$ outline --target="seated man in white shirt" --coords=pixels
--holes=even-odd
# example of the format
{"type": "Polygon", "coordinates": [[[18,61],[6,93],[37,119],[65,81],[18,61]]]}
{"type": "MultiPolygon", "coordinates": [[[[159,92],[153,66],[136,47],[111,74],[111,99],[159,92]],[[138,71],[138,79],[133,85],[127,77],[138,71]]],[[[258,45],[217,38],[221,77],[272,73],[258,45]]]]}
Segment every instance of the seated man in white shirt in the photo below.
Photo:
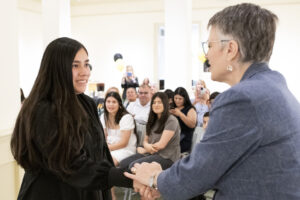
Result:
{"type": "Polygon", "coordinates": [[[139,88],[138,95],[139,93],[139,97],[135,102],[131,102],[127,108],[127,111],[133,115],[136,122],[142,124],[146,124],[148,120],[148,116],[150,111],[150,106],[151,92],[151,88],[147,85],[141,85],[139,88]]]}
{"type": "Polygon", "coordinates": [[[138,96],[136,89],[133,87],[129,87],[128,89],[127,87],[126,94],[126,99],[124,103],[124,106],[126,109],[131,102],[135,102],[138,96]]]}

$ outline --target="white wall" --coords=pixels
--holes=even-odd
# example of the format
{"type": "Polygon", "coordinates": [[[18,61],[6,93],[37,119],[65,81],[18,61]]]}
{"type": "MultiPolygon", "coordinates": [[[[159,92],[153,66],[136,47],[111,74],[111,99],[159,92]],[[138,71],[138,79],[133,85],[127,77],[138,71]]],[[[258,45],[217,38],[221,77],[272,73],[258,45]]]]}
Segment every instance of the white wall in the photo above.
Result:
{"type": "Polygon", "coordinates": [[[18,52],[17,29],[17,17],[16,0],[13,0],[8,2],[4,2],[4,0],[0,0],[0,5],[7,5],[4,7],[0,6],[0,22],[1,30],[0,45],[1,43],[0,53],[1,63],[0,68],[1,72],[0,85],[1,96],[0,101],[0,136],[10,133],[11,129],[13,128],[16,117],[19,110],[20,104],[19,74],[18,63],[18,52]]]}
{"type": "Polygon", "coordinates": [[[126,14],[107,15],[99,16],[72,17],[72,33],[74,38],[79,40],[85,45],[89,52],[89,57],[93,66],[93,70],[91,79],[95,81],[106,82],[106,89],[111,86],[116,86],[120,88],[121,78],[125,69],[121,73],[117,68],[114,62],[113,57],[115,53],[121,53],[125,64],[129,64],[133,66],[135,74],[139,79],[140,84],[145,77],[153,78],[153,66],[155,65],[153,61],[154,55],[154,24],[160,21],[162,14],[152,13],[131,13],[126,14]]]}
{"type": "Polygon", "coordinates": [[[19,9],[19,55],[20,77],[20,84],[24,92],[25,96],[28,96],[29,92],[30,92],[37,75],[39,68],[44,48],[43,45],[42,17],[41,13],[33,11],[23,9],[19,9]]]}
{"type": "Polygon", "coordinates": [[[279,19],[278,28],[272,57],[270,63],[271,68],[276,70],[282,73],[285,77],[289,88],[296,97],[300,102],[300,92],[299,88],[300,82],[300,60],[299,62],[300,54],[300,21],[299,23],[300,15],[300,3],[294,4],[275,6],[268,6],[269,9],[276,13],[279,19]]]}
{"type": "MultiPolygon", "coordinates": [[[[140,83],[146,76],[153,80],[157,78],[156,59],[156,48],[155,25],[163,23],[164,19],[163,6],[162,1],[133,1],[135,2],[109,3],[79,6],[76,5],[72,7],[72,14],[71,25],[72,37],[82,42],[88,49],[93,70],[91,80],[98,81],[106,83],[106,89],[111,86],[115,86],[120,87],[120,82],[123,72],[118,71],[113,60],[113,54],[120,53],[123,55],[125,64],[132,64],[136,74],[139,78],[140,83]]],[[[274,4],[266,3],[262,6],[272,10],[279,18],[278,28],[273,55],[270,62],[271,68],[280,71],[286,77],[288,85],[291,90],[300,101],[300,92],[296,88],[300,81],[298,77],[298,48],[300,45],[300,23],[296,20],[300,18],[300,1],[276,1],[274,4]]],[[[20,9],[20,48],[21,86],[25,89],[25,93],[28,94],[36,75],[43,51],[42,42],[42,30],[41,13],[34,11],[20,9]]],[[[207,37],[206,25],[210,17],[215,13],[223,8],[231,2],[210,1],[213,3],[202,3],[202,1],[193,1],[193,22],[199,22],[201,26],[200,40],[205,41],[207,37]]],[[[223,91],[229,87],[224,84],[211,81],[209,73],[201,73],[198,77],[205,80],[211,91],[223,91]]]]}

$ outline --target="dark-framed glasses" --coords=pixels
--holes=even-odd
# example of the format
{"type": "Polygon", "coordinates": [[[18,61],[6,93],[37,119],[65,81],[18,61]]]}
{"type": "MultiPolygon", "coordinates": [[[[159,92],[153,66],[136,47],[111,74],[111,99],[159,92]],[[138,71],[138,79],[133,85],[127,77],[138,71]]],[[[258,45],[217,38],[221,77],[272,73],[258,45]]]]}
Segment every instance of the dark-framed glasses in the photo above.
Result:
{"type": "Polygon", "coordinates": [[[223,42],[227,42],[231,40],[227,39],[226,40],[222,40],[208,41],[202,42],[202,46],[203,52],[206,56],[210,47],[210,43],[223,42]]]}

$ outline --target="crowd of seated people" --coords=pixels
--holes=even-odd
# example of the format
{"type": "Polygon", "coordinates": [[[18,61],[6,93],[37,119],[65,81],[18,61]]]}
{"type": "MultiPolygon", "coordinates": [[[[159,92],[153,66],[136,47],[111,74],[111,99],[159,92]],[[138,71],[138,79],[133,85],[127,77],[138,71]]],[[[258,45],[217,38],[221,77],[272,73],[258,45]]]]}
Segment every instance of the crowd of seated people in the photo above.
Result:
{"type": "MultiPolygon", "coordinates": [[[[174,91],[167,89],[163,92],[158,92],[152,93],[151,88],[148,84],[143,84],[138,87],[138,91],[134,86],[126,89],[126,99],[122,101],[118,87],[111,87],[106,91],[103,109],[100,119],[106,135],[107,143],[112,155],[115,165],[124,168],[131,168],[135,163],[148,162],[156,162],[160,163],[163,169],[167,169],[184,154],[191,152],[194,131],[197,126],[201,127],[205,130],[207,126],[209,118],[209,112],[214,100],[220,92],[215,92],[210,95],[209,91],[203,80],[198,80],[194,93],[195,97],[191,99],[186,89],[180,86],[174,91]],[[141,125],[145,127],[144,138],[138,147],[138,137],[136,133],[136,125],[141,125]]],[[[114,200],[115,198],[114,191],[112,188],[112,194],[114,200]]]]}
{"type": "MultiPolygon", "coordinates": [[[[198,80],[194,93],[194,98],[190,98],[188,93],[186,89],[182,87],[179,87],[174,91],[167,89],[163,92],[167,95],[168,103],[169,107],[168,108],[170,113],[177,118],[178,122],[180,126],[180,146],[181,152],[191,152],[191,145],[194,131],[196,126],[202,127],[206,126],[204,121],[205,117],[204,114],[209,112],[211,108],[213,102],[217,95],[221,93],[217,92],[214,92],[210,95],[209,89],[207,88],[205,82],[202,80],[198,80]]],[[[151,109],[150,101],[152,96],[154,96],[157,92],[153,94],[151,90],[150,84],[141,84],[138,89],[138,93],[134,87],[127,88],[127,98],[123,101],[122,105],[126,111],[135,119],[135,123],[139,124],[146,125],[148,121],[149,113],[151,109]]],[[[119,94],[120,94],[117,87],[110,87],[106,93],[114,91],[119,94]]]]}
{"type": "Polygon", "coordinates": [[[179,124],[177,120],[169,111],[169,105],[168,98],[166,94],[162,92],[158,92],[153,95],[151,100],[150,107],[150,111],[148,121],[146,127],[146,135],[143,142],[143,147],[137,147],[137,154],[131,156],[121,162],[120,166],[124,168],[131,168],[135,163],[150,162],[154,161],[160,163],[163,169],[167,169],[179,158],[180,154],[180,128],[179,124]]]}

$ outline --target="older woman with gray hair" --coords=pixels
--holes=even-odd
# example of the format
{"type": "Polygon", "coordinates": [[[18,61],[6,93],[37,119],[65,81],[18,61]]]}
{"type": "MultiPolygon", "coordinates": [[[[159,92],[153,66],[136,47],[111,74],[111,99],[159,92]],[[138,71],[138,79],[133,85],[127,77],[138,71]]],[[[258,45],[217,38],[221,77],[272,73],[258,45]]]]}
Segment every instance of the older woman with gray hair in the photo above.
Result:
{"type": "Polygon", "coordinates": [[[211,70],[211,78],[216,81],[227,83],[232,87],[215,98],[214,105],[210,113],[210,120],[203,139],[193,150],[189,156],[173,164],[171,168],[163,171],[157,163],[150,163],[136,164],[133,168],[135,175],[126,173],[126,175],[134,180],[135,184],[139,182],[157,189],[157,190],[146,187],[137,188],[141,194],[147,197],[155,196],[160,193],[164,199],[180,200],[188,199],[212,189],[216,191],[214,199],[219,200],[240,199],[245,200],[262,199],[267,200],[280,199],[299,200],[300,196],[300,109],[299,103],[287,87],[284,77],[279,73],[270,69],[268,63],[271,56],[275,37],[277,16],[270,11],[253,4],[245,3],[228,7],[217,13],[210,19],[208,25],[210,29],[209,38],[203,45],[211,70]]]}

